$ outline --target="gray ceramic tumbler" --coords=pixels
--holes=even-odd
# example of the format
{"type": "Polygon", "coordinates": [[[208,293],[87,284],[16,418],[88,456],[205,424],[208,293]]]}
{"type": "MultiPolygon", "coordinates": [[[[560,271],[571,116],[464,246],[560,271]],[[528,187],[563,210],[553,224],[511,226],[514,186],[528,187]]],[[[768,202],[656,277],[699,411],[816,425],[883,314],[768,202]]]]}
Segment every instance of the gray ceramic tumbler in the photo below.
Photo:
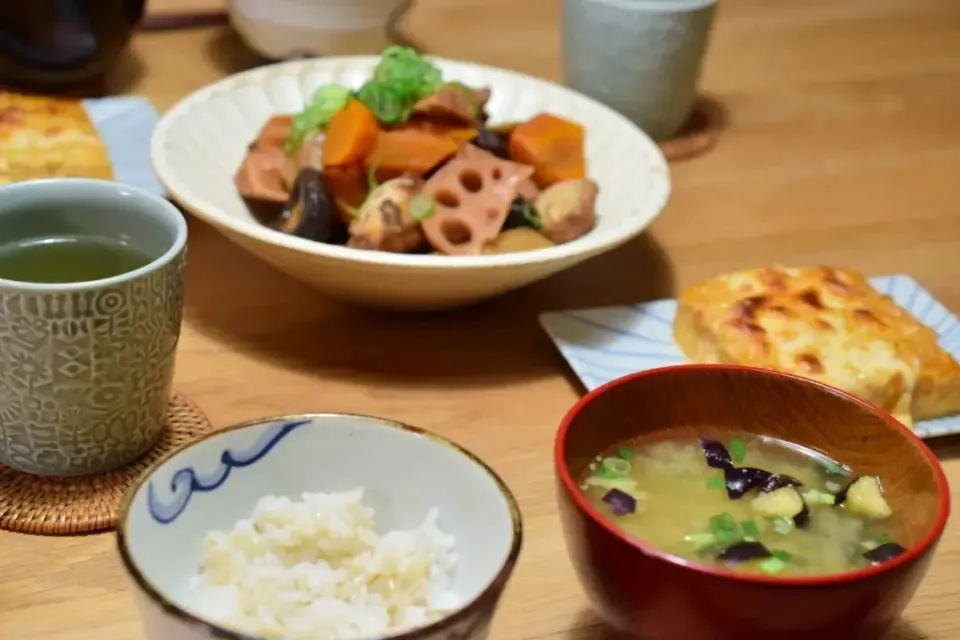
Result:
{"type": "Polygon", "coordinates": [[[183,215],[169,202],[140,190],[101,180],[56,179],[25,182],[0,188],[0,240],[5,241],[69,234],[82,234],[120,239],[146,253],[153,261],[142,268],[104,280],[58,284],[28,283],[0,279],[0,463],[24,472],[43,475],[74,475],[109,471],[133,461],[157,443],[164,428],[181,321],[187,229],[183,215]]]}
{"type": "Polygon", "coordinates": [[[566,81],[569,86],[612,107],[633,121],[655,140],[667,139],[678,133],[690,114],[696,98],[697,86],[715,11],[716,0],[564,0],[563,53],[566,81]]]}

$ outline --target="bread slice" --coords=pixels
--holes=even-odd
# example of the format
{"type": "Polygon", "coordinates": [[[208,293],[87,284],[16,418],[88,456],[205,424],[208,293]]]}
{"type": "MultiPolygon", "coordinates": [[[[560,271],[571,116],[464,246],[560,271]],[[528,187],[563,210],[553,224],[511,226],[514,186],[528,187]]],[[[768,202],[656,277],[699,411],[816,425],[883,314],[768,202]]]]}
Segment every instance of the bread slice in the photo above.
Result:
{"type": "Polygon", "coordinates": [[[112,179],[113,173],[108,151],[95,128],[80,100],[27,95],[0,90],[0,185],[27,180],[60,177],[80,177],[112,179]]]}
{"type": "Polygon", "coordinates": [[[910,427],[914,421],[960,413],[960,364],[939,346],[936,333],[872,287],[863,275],[853,270],[829,267],[767,267],[726,274],[686,289],[679,298],[673,336],[688,359],[697,362],[727,362],[769,368],[805,376],[848,391],[888,411],[910,427]]]}

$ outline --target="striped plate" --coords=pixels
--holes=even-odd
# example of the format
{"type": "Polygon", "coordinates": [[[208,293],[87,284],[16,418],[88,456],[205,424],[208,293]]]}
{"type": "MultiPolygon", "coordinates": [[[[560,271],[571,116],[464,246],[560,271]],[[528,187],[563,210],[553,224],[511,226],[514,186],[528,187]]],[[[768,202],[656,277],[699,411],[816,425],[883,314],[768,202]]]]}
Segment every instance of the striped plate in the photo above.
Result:
{"type": "Polygon", "coordinates": [[[166,192],[154,173],[150,157],[150,139],[158,118],[157,111],[148,99],[136,97],[110,97],[82,101],[87,113],[108,150],[115,181],[126,185],[140,188],[162,197],[166,192]]]}
{"type": "MultiPolygon", "coordinates": [[[[676,301],[671,299],[625,306],[544,313],[540,318],[542,325],[585,387],[590,390],[614,379],[637,371],[682,363],[685,359],[673,341],[672,326],[676,311],[676,301]]],[[[910,276],[895,275],[870,278],[874,287],[893,298],[897,303],[938,333],[940,345],[960,361],[960,320],[910,276]]],[[[960,415],[918,422],[916,426],[917,434],[925,438],[960,433],[960,415]]]]}

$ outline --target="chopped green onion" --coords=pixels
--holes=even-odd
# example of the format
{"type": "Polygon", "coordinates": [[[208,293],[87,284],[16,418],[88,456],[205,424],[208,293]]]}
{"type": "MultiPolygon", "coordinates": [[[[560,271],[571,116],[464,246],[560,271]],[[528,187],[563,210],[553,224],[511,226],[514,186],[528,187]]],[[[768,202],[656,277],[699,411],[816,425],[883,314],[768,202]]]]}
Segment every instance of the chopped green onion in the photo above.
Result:
{"type": "Polygon", "coordinates": [[[816,490],[810,490],[802,493],[802,496],[805,502],[810,505],[819,505],[834,506],[836,498],[833,494],[823,492],[816,490]]]}
{"type": "Polygon", "coordinates": [[[787,562],[775,556],[773,556],[761,562],[759,566],[764,573],[771,574],[776,574],[784,570],[787,566],[787,562]]]}
{"type": "Polygon", "coordinates": [[[834,461],[827,459],[823,459],[821,462],[823,468],[826,473],[830,475],[843,476],[849,475],[849,470],[834,461]]]}
{"type": "Polygon", "coordinates": [[[725,489],[725,483],[723,479],[718,477],[711,477],[707,479],[707,487],[710,489],[725,489]]]}
{"type": "Polygon", "coordinates": [[[708,532],[692,533],[684,537],[684,541],[691,543],[696,551],[698,551],[709,547],[717,543],[717,540],[714,534],[708,532]]]}
{"type": "Polygon", "coordinates": [[[376,178],[376,172],[378,168],[378,163],[372,163],[367,172],[368,191],[372,192],[381,185],[376,178]]]}
{"type": "Polygon", "coordinates": [[[625,477],[629,475],[632,468],[629,462],[620,458],[608,457],[603,459],[601,463],[599,475],[605,478],[612,478],[625,477]]]}
{"type": "Polygon", "coordinates": [[[867,551],[871,551],[885,544],[895,543],[895,541],[890,535],[883,535],[878,537],[861,543],[862,547],[867,551]]]}
{"type": "Polygon", "coordinates": [[[733,517],[727,513],[723,513],[710,518],[710,529],[719,544],[726,545],[740,541],[742,537],[737,524],[733,517]]]}
{"type": "Polygon", "coordinates": [[[730,449],[729,449],[732,460],[737,464],[743,463],[746,453],[746,442],[741,438],[732,438],[730,442],[730,449]]]}
{"type": "Polygon", "coordinates": [[[587,478],[584,483],[587,486],[594,486],[603,488],[609,490],[614,489],[618,489],[639,499],[647,497],[640,492],[638,482],[629,477],[605,478],[595,475],[587,478]]]}
{"type": "Polygon", "coordinates": [[[415,220],[422,221],[431,217],[436,211],[436,203],[431,196],[423,193],[419,193],[411,197],[408,204],[408,210],[410,214],[415,220]]]}
{"type": "Polygon", "coordinates": [[[542,220],[540,215],[531,203],[525,200],[523,202],[522,214],[525,220],[535,229],[540,229],[542,226],[542,220]]]}
{"type": "Polygon", "coordinates": [[[339,199],[337,199],[337,205],[345,210],[350,216],[356,218],[359,214],[359,208],[353,207],[339,199]]]}
{"type": "Polygon", "coordinates": [[[632,460],[635,454],[634,450],[632,448],[624,446],[618,446],[618,456],[625,460],[632,460]]]}
{"type": "Polygon", "coordinates": [[[792,520],[788,518],[774,518],[772,522],[775,532],[785,535],[790,533],[794,530],[795,526],[792,520]]]}
{"type": "Polygon", "coordinates": [[[777,558],[786,563],[791,562],[792,556],[789,552],[782,550],[775,550],[771,552],[773,557],[777,558]]]}
{"type": "Polygon", "coordinates": [[[741,521],[740,526],[745,537],[754,539],[755,540],[759,537],[760,533],[759,526],[753,521],[751,520],[741,521]]]}

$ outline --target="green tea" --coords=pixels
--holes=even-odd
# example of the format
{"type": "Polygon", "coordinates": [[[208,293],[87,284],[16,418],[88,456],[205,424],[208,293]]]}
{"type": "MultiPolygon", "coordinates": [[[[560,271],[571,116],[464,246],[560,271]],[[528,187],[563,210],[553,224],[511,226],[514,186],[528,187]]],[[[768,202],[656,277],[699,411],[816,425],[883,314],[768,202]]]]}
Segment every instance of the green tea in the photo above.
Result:
{"type": "Polygon", "coordinates": [[[147,253],[120,240],[101,236],[79,235],[59,235],[25,239],[0,245],[0,279],[37,283],[73,283],[99,280],[124,274],[147,265],[153,260],[147,253]]]}

